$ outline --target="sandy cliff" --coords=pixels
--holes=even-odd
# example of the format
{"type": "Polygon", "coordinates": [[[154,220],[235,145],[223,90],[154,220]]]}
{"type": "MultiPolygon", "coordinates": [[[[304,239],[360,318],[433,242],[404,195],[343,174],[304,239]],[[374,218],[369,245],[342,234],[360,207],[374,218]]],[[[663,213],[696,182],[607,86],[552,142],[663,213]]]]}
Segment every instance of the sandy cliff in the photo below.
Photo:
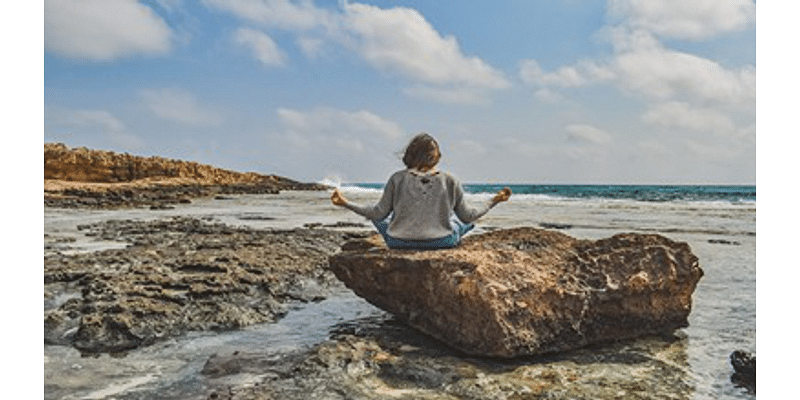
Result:
{"type": "Polygon", "coordinates": [[[52,206],[79,207],[159,206],[172,203],[186,202],[188,198],[208,196],[223,193],[227,194],[246,193],[277,193],[281,190],[320,190],[326,188],[321,185],[303,183],[280,176],[236,172],[194,162],[155,157],[146,157],[84,148],[69,148],[63,144],[45,143],[44,148],[44,182],[45,204],[52,206]]]}

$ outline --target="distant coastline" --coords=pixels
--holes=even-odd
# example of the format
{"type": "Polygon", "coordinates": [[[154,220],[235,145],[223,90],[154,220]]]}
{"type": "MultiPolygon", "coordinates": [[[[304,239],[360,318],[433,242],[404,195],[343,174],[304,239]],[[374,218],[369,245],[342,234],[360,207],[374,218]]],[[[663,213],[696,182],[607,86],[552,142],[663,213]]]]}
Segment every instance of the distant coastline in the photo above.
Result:
{"type": "Polygon", "coordinates": [[[305,183],[275,175],[265,175],[251,172],[241,173],[194,162],[156,157],[146,157],[82,147],[70,148],[60,143],[44,143],[44,202],[46,206],[72,208],[119,208],[132,207],[169,208],[178,203],[189,203],[194,198],[218,196],[229,194],[276,194],[284,190],[326,190],[327,186],[315,183],[305,183]]]}

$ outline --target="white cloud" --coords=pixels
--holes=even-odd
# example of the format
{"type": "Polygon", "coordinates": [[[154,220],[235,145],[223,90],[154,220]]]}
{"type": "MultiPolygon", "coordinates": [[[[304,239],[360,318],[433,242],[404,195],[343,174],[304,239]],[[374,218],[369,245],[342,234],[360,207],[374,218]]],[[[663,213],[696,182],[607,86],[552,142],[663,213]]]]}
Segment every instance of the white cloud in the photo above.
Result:
{"type": "Polygon", "coordinates": [[[277,111],[278,115],[289,130],[298,134],[315,136],[319,138],[330,138],[350,135],[355,137],[376,138],[383,140],[396,140],[404,134],[402,128],[396,123],[364,110],[352,112],[328,108],[321,108],[306,112],[282,108],[277,111]]]}
{"type": "Polygon", "coordinates": [[[581,76],[573,66],[562,67],[558,70],[554,72],[545,73],[539,64],[537,60],[524,60],[521,65],[520,70],[520,76],[525,83],[533,84],[541,86],[546,86],[550,85],[564,87],[572,87],[579,86],[586,83],[586,79],[581,76]]]}
{"type": "Polygon", "coordinates": [[[659,99],[666,99],[684,96],[701,102],[712,101],[727,105],[752,106],[755,100],[756,86],[756,72],[754,66],[746,66],[736,69],[728,69],[714,61],[695,55],[665,48],[659,44],[651,42],[643,45],[639,44],[631,45],[631,49],[617,55],[613,65],[621,83],[628,88],[659,99]]]}
{"type": "Polygon", "coordinates": [[[140,96],[148,108],[156,115],[161,118],[184,124],[192,125],[207,124],[216,124],[222,122],[222,116],[218,113],[199,104],[196,98],[189,91],[178,88],[167,88],[163,89],[145,89],[140,91],[140,96]]]}
{"type": "Polygon", "coordinates": [[[116,145],[129,149],[136,149],[141,147],[145,144],[139,137],[130,133],[122,121],[106,110],[72,109],[56,107],[58,108],[48,108],[45,113],[46,131],[59,140],[70,138],[76,138],[80,141],[89,141],[93,143],[99,143],[116,145]]]}
{"type": "Polygon", "coordinates": [[[583,61],[571,66],[563,66],[553,71],[544,71],[536,60],[523,60],[520,69],[520,76],[525,83],[541,87],[577,87],[604,82],[615,83],[626,89],[658,100],[681,99],[702,103],[711,102],[726,106],[751,107],[755,103],[756,85],[756,68],[751,66],[729,69],[712,60],[695,55],[666,48],[649,33],[642,31],[631,32],[624,29],[614,29],[612,35],[617,52],[612,60],[603,65],[588,61],[583,61]]]}
{"type": "Polygon", "coordinates": [[[248,28],[241,28],[233,33],[233,39],[236,44],[251,51],[253,56],[266,66],[281,66],[285,65],[287,59],[286,55],[268,35],[260,31],[248,28]]]}
{"type": "Polygon", "coordinates": [[[315,171],[339,171],[339,175],[344,174],[374,181],[384,180],[386,172],[397,166],[399,161],[395,155],[405,134],[397,123],[366,110],[350,111],[327,107],[304,110],[281,108],[276,111],[281,127],[274,131],[265,133],[265,138],[272,153],[271,160],[285,168],[294,168],[315,171]]]}
{"type": "Polygon", "coordinates": [[[44,0],[44,40],[45,50],[65,57],[98,61],[109,61],[124,57],[139,55],[160,55],[168,53],[171,47],[172,32],[165,22],[148,7],[134,0],[106,0],[102,1],[84,0],[44,0]]]}
{"type": "Polygon", "coordinates": [[[583,86],[592,83],[614,79],[616,75],[614,71],[608,67],[601,66],[591,61],[582,61],[573,66],[563,66],[552,72],[546,72],[542,69],[537,60],[523,60],[520,67],[520,78],[526,83],[543,87],[548,86],[553,86],[566,88],[583,86]]]}
{"type": "Polygon", "coordinates": [[[453,144],[453,150],[457,153],[462,157],[479,156],[485,155],[489,150],[481,143],[473,139],[464,139],[458,141],[453,144]]]}
{"type": "Polygon", "coordinates": [[[488,103],[488,94],[486,90],[472,87],[457,87],[453,88],[447,87],[440,87],[419,85],[414,87],[404,88],[403,93],[413,97],[431,100],[441,103],[448,104],[454,104],[471,105],[484,104],[488,103]]]}
{"type": "Polygon", "coordinates": [[[105,132],[120,132],[125,130],[125,125],[118,119],[109,112],[104,110],[65,110],[56,113],[55,121],[67,126],[86,128],[87,127],[98,127],[105,132]]]}
{"type": "Polygon", "coordinates": [[[295,30],[309,30],[321,26],[331,25],[332,17],[329,12],[323,9],[316,7],[312,1],[304,0],[294,2],[289,0],[203,0],[204,4],[209,7],[228,12],[242,19],[258,23],[267,28],[273,28],[295,30]]]}
{"type": "Polygon", "coordinates": [[[605,144],[612,141],[612,136],[599,128],[590,125],[580,124],[574,124],[566,127],[565,129],[568,137],[572,140],[594,144],[605,144]]]}
{"type": "MultiPolygon", "coordinates": [[[[211,8],[228,12],[242,19],[257,23],[266,28],[286,30],[297,34],[296,43],[306,56],[312,58],[317,57],[326,49],[326,45],[334,45],[355,53],[376,69],[409,79],[418,85],[403,90],[408,95],[451,104],[473,104],[486,102],[488,91],[481,90],[509,88],[510,84],[503,74],[480,59],[463,54],[454,36],[443,37],[417,10],[401,7],[386,9],[364,4],[340,2],[341,10],[334,11],[318,7],[311,1],[267,0],[203,0],[204,4],[211,8]]],[[[274,42],[259,39],[266,60],[274,60],[274,42]]],[[[256,39],[246,39],[245,43],[252,44],[256,39]]]]}
{"type": "Polygon", "coordinates": [[[156,3],[161,7],[168,12],[172,13],[183,8],[184,0],[156,0],[156,3]]]}
{"type": "Polygon", "coordinates": [[[653,107],[641,117],[646,122],[668,128],[687,129],[695,131],[708,131],[721,134],[731,135],[736,133],[737,129],[729,116],[714,109],[699,107],[693,107],[689,104],[685,102],[670,101],[672,102],[660,103],[653,107]]]}
{"type": "Polygon", "coordinates": [[[552,103],[557,103],[562,101],[566,98],[562,94],[556,91],[547,88],[543,88],[535,91],[533,96],[538,100],[543,102],[552,103]]]}
{"type": "Polygon", "coordinates": [[[352,43],[356,50],[367,62],[380,69],[400,73],[415,80],[437,85],[456,84],[495,89],[509,88],[509,83],[501,73],[476,57],[467,57],[462,53],[454,36],[442,37],[423,16],[413,9],[398,7],[390,9],[382,9],[371,5],[346,3],[344,21],[347,30],[355,34],[352,43]]]}
{"type": "Polygon", "coordinates": [[[297,43],[299,47],[307,57],[311,58],[315,58],[322,54],[325,45],[325,41],[319,38],[313,37],[301,37],[297,39],[297,43]]]}
{"type": "Polygon", "coordinates": [[[747,28],[755,23],[756,12],[755,1],[750,0],[609,0],[609,9],[612,14],[625,19],[625,24],[635,29],[643,29],[664,36],[685,39],[704,39],[723,33],[739,31],[747,28]]]}

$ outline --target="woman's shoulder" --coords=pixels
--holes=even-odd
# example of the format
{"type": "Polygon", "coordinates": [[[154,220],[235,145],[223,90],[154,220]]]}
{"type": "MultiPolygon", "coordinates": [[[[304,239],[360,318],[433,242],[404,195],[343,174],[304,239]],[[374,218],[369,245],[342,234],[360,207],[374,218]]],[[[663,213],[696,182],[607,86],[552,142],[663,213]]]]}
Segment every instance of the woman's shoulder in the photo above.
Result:
{"type": "Polygon", "coordinates": [[[410,173],[409,172],[406,168],[406,170],[399,170],[394,172],[389,178],[388,183],[393,183],[398,184],[405,180],[406,176],[410,173]]]}
{"type": "Polygon", "coordinates": [[[404,170],[400,170],[393,172],[389,179],[392,180],[396,180],[401,178],[407,175],[410,172],[406,169],[402,169],[404,170]]]}
{"type": "Polygon", "coordinates": [[[450,173],[446,171],[439,171],[439,173],[442,177],[442,179],[448,182],[458,183],[459,182],[457,178],[453,175],[450,173]]]}

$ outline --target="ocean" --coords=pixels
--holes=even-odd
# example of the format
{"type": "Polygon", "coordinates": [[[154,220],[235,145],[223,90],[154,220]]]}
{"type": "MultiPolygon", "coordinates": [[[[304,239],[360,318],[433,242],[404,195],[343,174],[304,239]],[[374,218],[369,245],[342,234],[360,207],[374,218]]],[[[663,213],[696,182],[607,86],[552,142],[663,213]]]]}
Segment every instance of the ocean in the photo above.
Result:
{"type": "MultiPolygon", "coordinates": [[[[613,199],[649,202],[688,201],[717,201],[735,203],[756,203],[756,186],[690,185],[568,185],[496,184],[474,183],[463,185],[464,192],[471,194],[492,194],[505,187],[509,187],[517,196],[540,196],[540,198],[567,199],[613,199]]],[[[343,188],[382,190],[384,184],[374,183],[357,183],[353,184],[345,184],[343,188]]]]}
{"type": "MultiPolygon", "coordinates": [[[[556,230],[581,239],[600,239],[624,232],[657,233],[690,245],[705,273],[693,295],[693,307],[687,328],[681,329],[680,367],[692,389],[687,399],[749,399],[755,396],[732,384],[729,356],[734,350],[756,351],[756,186],[566,185],[464,184],[467,202],[475,204],[489,200],[497,190],[508,185],[514,193],[509,201],[498,205],[478,221],[475,233],[493,229],[530,226],[556,230]]],[[[147,398],[149,393],[177,393],[173,398],[195,398],[190,389],[199,385],[197,372],[210,354],[228,349],[245,347],[285,349],[308,346],[324,341],[333,325],[382,312],[349,293],[343,293],[337,297],[293,311],[278,322],[227,333],[198,333],[132,352],[124,358],[82,358],[72,348],[45,345],[45,364],[46,398],[147,398]],[[101,372],[104,379],[94,379],[101,372]]],[[[292,228],[310,224],[360,223],[370,230],[369,222],[348,210],[332,206],[327,192],[285,192],[278,195],[250,195],[230,196],[227,200],[203,199],[168,210],[74,210],[46,208],[44,212],[45,233],[54,238],[67,238],[64,253],[94,251],[125,245],[112,242],[99,242],[78,230],[77,225],[110,219],[155,219],[173,216],[192,216],[218,222],[262,228],[292,228]]],[[[339,185],[343,193],[350,201],[365,204],[375,203],[380,197],[382,184],[357,183],[339,185]]]]}

